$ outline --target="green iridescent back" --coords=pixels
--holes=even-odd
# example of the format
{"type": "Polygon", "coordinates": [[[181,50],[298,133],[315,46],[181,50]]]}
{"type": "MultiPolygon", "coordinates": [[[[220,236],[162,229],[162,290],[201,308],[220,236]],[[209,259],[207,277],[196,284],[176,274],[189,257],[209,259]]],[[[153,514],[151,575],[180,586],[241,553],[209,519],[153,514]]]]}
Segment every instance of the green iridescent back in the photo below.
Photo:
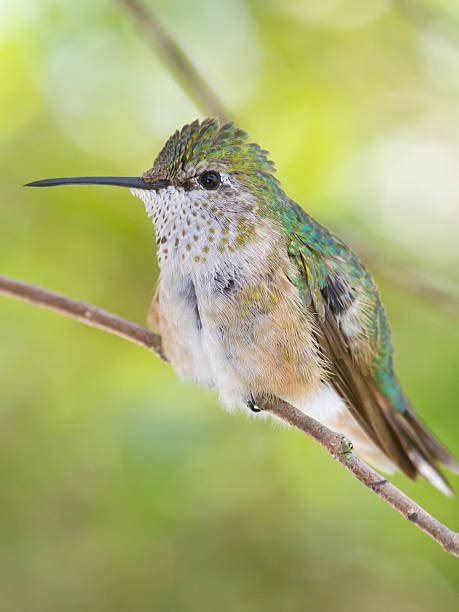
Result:
{"type": "Polygon", "coordinates": [[[371,358],[372,374],[380,389],[390,400],[396,409],[402,412],[406,409],[405,398],[393,370],[392,358],[393,350],[388,320],[374,280],[358,258],[345,243],[310,216],[294,202],[290,200],[284,205],[280,205],[282,209],[280,216],[289,237],[288,247],[290,256],[294,259],[301,257],[306,261],[309,273],[308,279],[300,272],[295,281],[304,300],[313,300],[319,317],[323,317],[325,305],[322,293],[331,275],[345,276],[352,287],[358,287],[362,294],[362,328],[356,339],[363,343],[367,343],[371,358]]]}

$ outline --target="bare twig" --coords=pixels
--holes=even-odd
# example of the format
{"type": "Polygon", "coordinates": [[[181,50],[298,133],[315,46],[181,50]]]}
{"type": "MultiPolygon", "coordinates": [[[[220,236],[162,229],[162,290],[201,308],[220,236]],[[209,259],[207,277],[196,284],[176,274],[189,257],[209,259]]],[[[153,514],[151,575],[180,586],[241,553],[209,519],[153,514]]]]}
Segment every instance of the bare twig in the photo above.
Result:
{"type": "Polygon", "coordinates": [[[362,255],[369,267],[380,277],[391,283],[410,291],[415,295],[430,304],[439,305],[452,316],[459,316],[459,297],[457,289],[448,283],[440,281],[432,281],[417,271],[399,264],[386,262],[382,263],[380,257],[366,249],[362,255]]]}
{"type": "Polygon", "coordinates": [[[395,8],[416,28],[427,33],[433,33],[448,41],[452,45],[457,46],[459,42],[459,32],[458,23],[453,21],[451,17],[448,22],[447,16],[440,11],[426,5],[417,0],[394,0],[395,8]]]}
{"type": "MultiPolygon", "coordinates": [[[[343,436],[334,432],[289,404],[277,398],[268,399],[255,397],[255,402],[260,409],[268,411],[304,432],[325,448],[334,459],[345,467],[361,482],[438,543],[451,554],[459,556],[459,534],[451,530],[430,515],[411,499],[375,471],[353,453],[351,443],[343,436]]],[[[0,293],[15,298],[52,310],[91,326],[97,327],[147,348],[165,359],[161,346],[161,337],[133,323],[94,306],[62,296],[48,290],[6,277],[0,275],[0,293]]]]}
{"type": "Polygon", "coordinates": [[[437,542],[447,551],[455,556],[459,556],[459,533],[453,531],[441,523],[410,498],[382,476],[352,452],[352,444],[345,436],[334,432],[322,424],[288,403],[276,398],[274,401],[269,401],[264,406],[264,400],[257,401],[258,407],[269,411],[302,431],[311,437],[324,447],[333,458],[347,469],[363,484],[370,489],[390,505],[398,512],[437,542]]]}
{"type": "Polygon", "coordinates": [[[31,284],[24,283],[15,279],[0,275],[0,294],[15,298],[56,312],[79,321],[89,326],[99,328],[145,347],[159,355],[163,360],[167,360],[162,351],[161,337],[154,333],[128,320],[108,312],[95,306],[78,301],[31,284]]]}
{"type": "Polygon", "coordinates": [[[424,302],[440,306],[452,316],[459,316],[459,289],[452,283],[433,274],[428,275],[422,270],[418,270],[404,264],[394,261],[389,258],[382,259],[381,254],[370,246],[351,234],[348,239],[355,251],[364,262],[366,266],[380,278],[411,292],[424,302]]]}
{"type": "Polygon", "coordinates": [[[229,117],[224,105],[205,79],[173,37],[164,29],[152,11],[136,0],[121,0],[149,35],[150,39],[159,50],[169,66],[173,71],[176,78],[186,92],[192,99],[196,105],[205,114],[209,113],[224,121],[229,117]]]}

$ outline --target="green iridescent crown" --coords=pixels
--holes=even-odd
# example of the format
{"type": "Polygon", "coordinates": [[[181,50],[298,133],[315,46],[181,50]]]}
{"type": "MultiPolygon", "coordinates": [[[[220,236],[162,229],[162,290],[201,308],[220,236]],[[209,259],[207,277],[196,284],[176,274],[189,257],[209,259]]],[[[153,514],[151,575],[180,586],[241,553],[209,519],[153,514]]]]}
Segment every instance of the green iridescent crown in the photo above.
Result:
{"type": "Polygon", "coordinates": [[[231,172],[241,172],[246,174],[257,173],[272,175],[275,171],[274,163],[266,157],[268,153],[257,144],[247,142],[248,136],[246,132],[238,128],[231,122],[220,126],[218,120],[213,118],[208,118],[201,122],[197,120],[185,126],[170,137],[156,159],[152,169],[143,176],[146,180],[161,175],[162,179],[175,176],[179,171],[191,166],[195,166],[207,159],[209,167],[213,164],[219,167],[226,168],[231,172]]]}

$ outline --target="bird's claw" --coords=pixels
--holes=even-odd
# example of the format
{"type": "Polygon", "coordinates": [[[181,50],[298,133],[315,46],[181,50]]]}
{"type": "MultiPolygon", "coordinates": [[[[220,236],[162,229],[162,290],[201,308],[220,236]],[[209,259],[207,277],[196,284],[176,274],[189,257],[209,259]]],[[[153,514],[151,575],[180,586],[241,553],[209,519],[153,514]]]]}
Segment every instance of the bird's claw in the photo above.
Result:
{"type": "Polygon", "coordinates": [[[255,404],[255,399],[251,393],[250,395],[246,401],[246,404],[249,409],[253,412],[256,413],[261,412],[261,409],[257,407],[256,402],[255,404]]]}
{"type": "Polygon", "coordinates": [[[336,438],[339,444],[341,453],[346,454],[352,453],[353,449],[353,444],[347,437],[342,434],[337,434],[336,438]]]}

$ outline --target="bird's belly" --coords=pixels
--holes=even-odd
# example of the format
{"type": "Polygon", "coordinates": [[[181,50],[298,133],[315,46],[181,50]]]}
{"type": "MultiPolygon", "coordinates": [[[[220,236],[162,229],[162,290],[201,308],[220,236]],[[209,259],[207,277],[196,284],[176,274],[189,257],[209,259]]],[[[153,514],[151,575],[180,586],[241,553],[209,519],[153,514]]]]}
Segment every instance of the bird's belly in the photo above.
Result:
{"type": "Polygon", "coordinates": [[[207,352],[203,344],[203,335],[202,324],[194,286],[190,279],[178,278],[171,282],[163,278],[158,286],[157,297],[153,302],[150,310],[149,319],[151,326],[160,333],[164,352],[176,371],[182,379],[192,381],[207,386],[214,386],[213,372],[207,352]]]}
{"type": "Polygon", "coordinates": [[[194,275],[163,274],[158,291],[158,329],[162,336],[166,354],[179,374],[200,383],[216,387],[223,404],[229,408],[244,405],[251,395],[271,395],[286,399],[307,398],[318,392],[327,375],[319,348],[315,339],[313,315],[301,300],[297,290],[290,280],[289,262],[277,258],[272,266],[263,270],[226,265],[218,272],[202,277],[194,275]]]}
{"type": "Polygon", "coordinates": [[[263,283],[249,283],[218,296],[197,292],[202,324],[202,345],[211,366],[213,379],[224,405],[230,408],[246,402],[250,395],[272,395],[281,397],[306,396],[318,390],[325,375],[323,365],[313,333],[312,316],[301,302],[295,289],[283,274],[279,274],[279,278],[270,278],[270,285],[263,283]]]}
{"type": "MultiPolygon", "coordinates": [[[[382,469],[391,472],[392,464],[366,435],[349,412],[344,401],[327,382],[327,373],[314,338],[312,316],[300,301],[290,282],[283,282],[284,274],[274,286],[264,283],[245,283],[243,287],[233,291],[226,291],[216,296],[214,291],[197,287],[191,278],[174,278],[173,283],[163,279],[159,286],[158,301],[153,303],[152,322],[162,336],[165,353],[178,373],[184,378],[209,386],[216,386],[224,406],[230,409],[247,407],[245,403],[252,395],[272,395],[282,398],[307,414],[351,438],[358,452],[382,469]]],[[[261,412],[258,418],[277,418],[269,413],[261,412]]]]}

